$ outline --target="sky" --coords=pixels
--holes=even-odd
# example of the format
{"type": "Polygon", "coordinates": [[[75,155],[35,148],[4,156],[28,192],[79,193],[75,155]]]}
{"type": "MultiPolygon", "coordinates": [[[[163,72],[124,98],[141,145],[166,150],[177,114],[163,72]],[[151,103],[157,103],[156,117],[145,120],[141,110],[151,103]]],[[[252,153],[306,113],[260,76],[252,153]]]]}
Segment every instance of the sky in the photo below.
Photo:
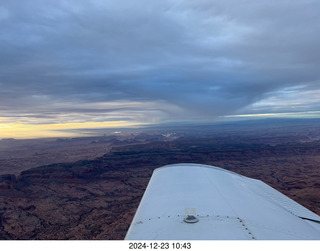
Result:
{"type": "Polygon", "coordinates": [[[57,0],[53,1],[39,0],[0,0],[0,137],[24,138],[69,135],[67,130],[76,129],[129,127],[151,124],[182,122],[213,122],[231,118],[292,117],[320,117],[320,27],[320,0],[196,0],[57,0]]]}

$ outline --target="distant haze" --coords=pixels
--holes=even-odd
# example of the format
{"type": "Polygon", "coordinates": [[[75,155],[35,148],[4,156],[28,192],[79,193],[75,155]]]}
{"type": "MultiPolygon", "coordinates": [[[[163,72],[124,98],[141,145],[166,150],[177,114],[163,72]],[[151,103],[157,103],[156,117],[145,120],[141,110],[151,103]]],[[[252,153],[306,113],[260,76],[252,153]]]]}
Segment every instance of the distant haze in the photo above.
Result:
{"type": "Polygon", "coordinates": [[[226,119],[273,117],[320,117],[320,31],[320,0],[281,0],[277,1],[263,0],[196,0],[56,0],[52,1],[32,0],[1,0],[0,7],[0,137],[36,137],[60,135],[69,129],[121,127],[173,122],[208,122],[226,119]]]}

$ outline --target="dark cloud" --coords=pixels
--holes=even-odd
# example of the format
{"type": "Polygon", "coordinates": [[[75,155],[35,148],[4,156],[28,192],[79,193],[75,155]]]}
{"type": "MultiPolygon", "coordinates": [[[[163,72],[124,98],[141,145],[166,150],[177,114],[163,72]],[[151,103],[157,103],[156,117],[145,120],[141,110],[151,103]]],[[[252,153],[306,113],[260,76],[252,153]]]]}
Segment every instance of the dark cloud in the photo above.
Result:
{"type": "MultiPolygon", "coordinates": [[[[295,110],[290,108],[294,95],[285,92],[289,88],[296,93],[302,90],[294,87],[303,85],[305,90],[309,88],[319,92],[320,56],[318,48],[320,37],[318,30],[320,5],[319,1],[225,1],[200,0],[196,1],[177,1],[169,0],[159,1],[141,0],[101,1],[61,0],[51,1],[29,0],[2,0],[0,6],[0,117],[23,117],[25,121],[52,122],[56,120],[99,121],[114,119],[147,122],[188,119],[193,120],[214,119],[219,116],[243,113],[295,110]],[[270,102],[281,99],[281,105],[270,102]]],[[[308,101],[309,92],[305,91],[297,111],[318,109],[319,100],[312,95],[313,102],[308,101]]]]}

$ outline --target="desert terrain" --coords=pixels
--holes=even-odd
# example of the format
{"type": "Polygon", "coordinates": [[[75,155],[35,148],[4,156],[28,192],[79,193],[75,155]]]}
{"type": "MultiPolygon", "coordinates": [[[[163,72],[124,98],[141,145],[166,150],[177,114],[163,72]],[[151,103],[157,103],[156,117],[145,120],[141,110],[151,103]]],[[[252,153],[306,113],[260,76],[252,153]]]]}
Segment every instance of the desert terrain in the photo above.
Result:
{"type": "Polygon", "coordinates": [[[260,179],[314,212],[320,215],[320,124],[318,120],[306,121],[275,121],[259,123],[245,122],[234,124],[148,128],[134,132],[122,134],[70,139],[42,139],[23,141],[7,139],[0,142],[0,239],[9,240],[72,240],[94,239],[105,240],[123,239],[129,226],[154,169],[167,164],[186,162],[215,165],[252,178],[260,179]]]}
{"type": "Polygon", "coordinates": [[[10,139],[4,139],[0,140],[0,175],[9,173],[18,175],[22,171],[35,167],[47,165],[55,163],[67,163],[74,162],[78,160],[91,160],[101,156],[109,152],[113,147],[118,146],[143,143],[149,138],[137,137],[137,133],[123,133],[119,134],[118,132],[96,137],[63,138],[24,139],[20,140],[10,139]]]}

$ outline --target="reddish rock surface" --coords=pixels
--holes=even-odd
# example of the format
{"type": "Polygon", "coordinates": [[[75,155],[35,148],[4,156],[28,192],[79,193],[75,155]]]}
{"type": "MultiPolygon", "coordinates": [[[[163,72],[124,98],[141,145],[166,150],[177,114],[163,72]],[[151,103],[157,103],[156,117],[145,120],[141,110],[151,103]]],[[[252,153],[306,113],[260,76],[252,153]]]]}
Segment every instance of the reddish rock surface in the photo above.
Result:
{"type": "Polygon", "coordinates": [[[182,135],[171,140],[158,137],[152,139],[144,137],[144,142],[124,144],[101,157],[93,160],[83,160],[71,163],[55,164],[29,169],[16,176],[7,174],[0,176],[0,239],[73,239],[77,240],[94,239],[106,240],[123,239],[130,224],[148,182],[154,169],[167,164],[189,162],[215,165],[249,177],[260,179],[320,215],[320,141],[310,140],[305,141],[281,139],[285,143],[279,144],[274,137],[270,145],[270,138],[265,139],[267,143],[263,143],[261,138],[241,134],[241,137],[230,135],[222,137],[215,135],[182,135]]]}

